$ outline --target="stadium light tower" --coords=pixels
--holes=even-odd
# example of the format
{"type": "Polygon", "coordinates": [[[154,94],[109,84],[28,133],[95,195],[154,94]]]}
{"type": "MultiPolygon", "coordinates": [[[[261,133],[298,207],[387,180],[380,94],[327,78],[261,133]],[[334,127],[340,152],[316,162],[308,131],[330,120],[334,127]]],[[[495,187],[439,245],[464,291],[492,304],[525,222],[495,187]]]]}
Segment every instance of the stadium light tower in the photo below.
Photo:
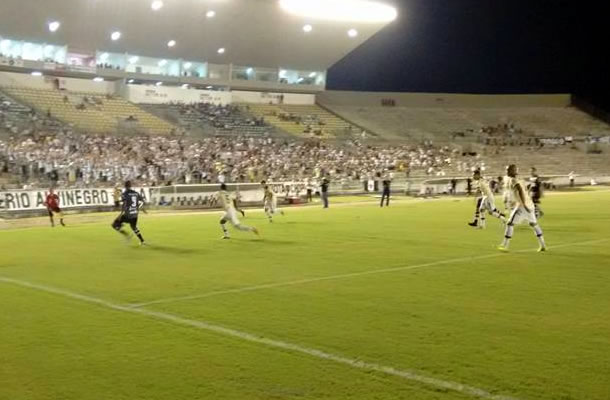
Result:
{"type": "Polygon", "coordinates": [[[55,32],[60,28],[61,24],[59,21],[53,21],[49,23],[48,26],[49,31],[54,33],[55,32]]]}
{"type": "Polygon", "coordinates": [[[153,11],[157,11],[161,9],[162,8],[164,4],[163,1],[159,0],[156,0],[151,3],[151,8],[153,11]]]}
{"type": "Polygon", "coordinates": [[[313,19],[318,19],[336,21],[371,23],[386,23],[395,20],[397,16],[397,9],[391,6],[377,1],[359,0],[280,0],[280,7],[286,12],[293,15],[313,19]]]}

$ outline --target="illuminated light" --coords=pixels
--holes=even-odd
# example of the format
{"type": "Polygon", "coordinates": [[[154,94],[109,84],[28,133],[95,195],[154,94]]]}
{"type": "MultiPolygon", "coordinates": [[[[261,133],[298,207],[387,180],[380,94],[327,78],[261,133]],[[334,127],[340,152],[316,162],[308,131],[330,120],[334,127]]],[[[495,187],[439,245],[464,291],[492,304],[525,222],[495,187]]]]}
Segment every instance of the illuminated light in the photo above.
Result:
{"type": "Polygon", "coordinates": [[[206,16],[208,18],[214,18],[216,16],[216,12],[212,10],[208,10],[210,11],[207,11],[206,16]]]}
{"type": "Polygon", "coordinates": [[[108,53],[105,53],[101,54],[99,59],[100,59],[101,62],[104,62],[108,60],[109,56],[109,54],[108,53]]]}
{"type": "Polygon", "coordinates": [[[252,74],[253,72],[253,68],[249,67],[248,69],[247,67],[246,73],[248,74],[252,74]]]}
{"type": "Polygon", "coordinates": [[[130,79],[126,82],[130,84],[134,83],[134,79],[130,79]]]}
{"type": "Polygon", "coordinates": [[[220,48],[217,50],[218,54],[224,54],[226,50],[224,49],[226,48],[220,48]]]}
{"type": "Polygon", "coordinates": [[[279,75],[280,78],[284,78],[286,76],[287,72],[286,70],[280,70],[279,75]]]}
{"type": "Polygon", "coordinates": [[[358,31],[355,29],[350,29],[348,32],[348,36],[352,38],[354,38],[358,36],[358,31]]]}
{"type": "Polygon", "coordinates": [[[308,24],[307,24],[303,26],[303,31],[306,33],[310,33],[313,29],[312,25],[308,24]]]}
{"type": "Polygon", "coordinates": [[[287,13],[301,17],[326,20],[352,22],[375,23],[386,23],[395,20],[397,16],[397,10],[393,7],[376,1],[360,0],[280,0],[280,6],[287,13]]]}
{"type": "Polygon", "coordinates": [[[206,86],[206,89],[213,89],[213,86],[206,86]]]}
{"type": "Polygon", "coordinates": [[[48,24],[48,28],[50,32],[55,32],[60,28],[61,24],[59,21],[53,21],[48,24]]]}
{"type": "Polygon", "coordinates": [[[317,76],[317,73],[315,72],[311,72],[309,75],[310,78],[313,78],[317,76]]]}
{"type": "Polygon", "coordinates": [[[183,89],[188,89],[189,87],[189,85],[188,84],[184,84],[180,87],[183,89]]]}
{"type": "Polygon", "coordinates": [[[42,72],[37,71],[33,71],[31,74],[32,76],[39,77],[43,75],[42,72]]]}
{"type": "Polygon", "coordinates": [[[163,1],[159,0],[156,0],[152,2],[151,5],[152,10],[156,11],[160,10],[163,6],[163,1]]]}
{"type": "Polygon", "coordinates": [[[159,61],[158,64],[159,67],[163,67],[163,66],[167,65],[168,61],[164,59],[164,60],[159,61]]]}
{"type": "Polygon", "coordinates": [[[159,86],[163,85],[163,82],[155,82],[157,83],[154,85],[159,86]]]}
{"type": "Polygon", "coordinates": [[[1,41],[0,42],[0,48],[5,49],[11,46],[11,40],[5,39],[1,41]]]}
{"type": "Polygon", "coordinates": [[[97,77],[93,78],[93,81],[96,82],[103,82],[104,80],[104,78],[102,77],[97,77]]]}
{"type": "Polygon", "coordinates": [[[111,40],[116,41],[120,39],[122,35],[121,32],[117,31],[113,32],[112,32],[111,36],[111,40]]]}
{"type": "Polygon", "coordinates": [[[133,56],[129,58],[128,61],[130,64],[134,64],[138,62],[139,61],[139,57],[137,56],[133,56]]]}
{"type": "Polygon", "coordinates": [[[176,45],[176,41],[174,40],[170,40],[169,42],[168,40],[167,46],[170,47],[170,48],[175,46],[176,45]]]}
{"type": "Polygon", "coordinates": [[[187,70],[191,68],[192,67],[192,63],[191,62],[187,62],[183,65],[184,69],[186,69],[187,70]]]}
{"type": "Polygon", "coordinates": [[[300,83],[304,81],[304,77],[303,79],[302,77],[298,79],[297,82],[300,83]]]}

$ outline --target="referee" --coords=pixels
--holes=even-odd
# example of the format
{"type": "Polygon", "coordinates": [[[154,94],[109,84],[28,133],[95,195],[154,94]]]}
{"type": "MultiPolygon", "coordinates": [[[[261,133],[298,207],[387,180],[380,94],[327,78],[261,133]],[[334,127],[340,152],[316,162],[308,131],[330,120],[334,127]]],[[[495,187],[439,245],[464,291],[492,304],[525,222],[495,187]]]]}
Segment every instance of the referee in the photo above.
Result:
{"type": "Polygon", "coordinates": [[[390,194],[391,192],[390,188],[391,182],[389,179],[386,179],[382,181],[383,189],[381,200],[380,207],[383,207],[384,203],[384,199],[386,203],[386,207],[389,207],[390,194]]]}

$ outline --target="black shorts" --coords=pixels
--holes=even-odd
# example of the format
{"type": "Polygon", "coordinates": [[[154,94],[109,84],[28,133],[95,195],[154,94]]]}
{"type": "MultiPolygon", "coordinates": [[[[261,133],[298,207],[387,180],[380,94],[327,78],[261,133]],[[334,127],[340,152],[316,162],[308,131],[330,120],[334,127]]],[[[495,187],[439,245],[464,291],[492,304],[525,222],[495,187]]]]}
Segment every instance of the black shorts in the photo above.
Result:
{"type": "Polygon", "coordinates": [[[133,231],[137,229],[137,223],[138,219],[137,215],[135,216],[131,216],[123,214],[120,214],[115,220],[112,225],[113,228],[117,230],[121,228],[123,224],[129,224],[133,231]]]}
{"type": "Polygon", "coordinates": [[[47,208],[48,213],[50,217],[53,217],[54,214],[59,214],[61,213],[61,209],[58,207],[54,208],[47,208]]]}

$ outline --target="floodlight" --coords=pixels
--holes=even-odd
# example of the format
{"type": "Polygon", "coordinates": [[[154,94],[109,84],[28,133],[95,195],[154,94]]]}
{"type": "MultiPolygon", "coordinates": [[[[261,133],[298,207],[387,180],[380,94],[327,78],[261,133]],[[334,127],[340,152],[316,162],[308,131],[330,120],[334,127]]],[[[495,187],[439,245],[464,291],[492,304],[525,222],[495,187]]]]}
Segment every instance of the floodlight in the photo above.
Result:
{"type": "Polygon", "coordinates": [[[397,10],[392,6],[375,1],[361,0],[280,0],[280,5],[283,10],[293,15],[307,18],[338,21],[370,23],[384,23],[393,21],[397,16],[397,10]]]}

